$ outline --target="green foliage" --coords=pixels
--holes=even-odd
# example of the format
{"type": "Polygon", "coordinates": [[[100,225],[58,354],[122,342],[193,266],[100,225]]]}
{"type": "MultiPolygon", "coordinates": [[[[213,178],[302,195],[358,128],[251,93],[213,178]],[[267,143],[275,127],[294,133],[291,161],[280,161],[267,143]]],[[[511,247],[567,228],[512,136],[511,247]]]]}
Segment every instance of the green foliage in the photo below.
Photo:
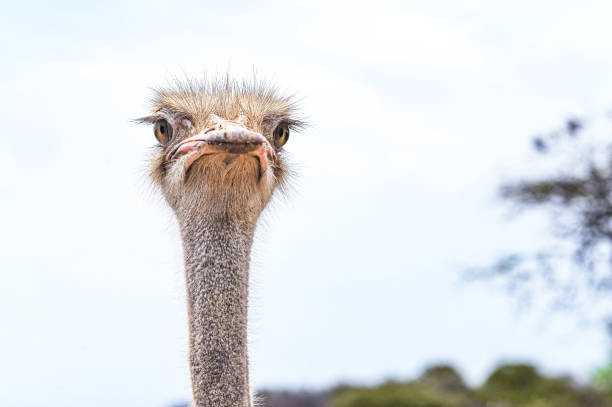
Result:
{"type": "Polygon", "coordinates": [[[420,379],[420,382],[428,387],[441,392],[452,393],[452,392],[459,393],[467,391],[467,388],[461,376],[453,367],[446,365],[438,365],[427,368],[420,379]]]}
{"type": "Polygon", "coordinates": [[[494,371],[482,387],[470,390],[464,383],[460,375],[451,366],[435,366],[427,369],[419,380],[403,383],[389,382],[376,387],[353,387],[345,386],[336,390],[332,396],[330,407],[501,407],[611,407],[602,394],[593,389],[577,387],[568,380],[541,376],[534,367],[527,365],[503,365],[494,371]]]}
{"type": "Polygon", "coordinates": [[[336,394],[333,398],[331,407],[460,407],[470,405],[461,397],[437,393],[428,387],[418,383],[391,383],[372,388],[354,388],[346,389],[336,394]]]}
{"type": "Polygon", "coordinates": [[[331,407],[467,407],[473,405],[469,390],[465,385],[461,377],[453,367],[445,365],[438,365],[427,369],[419,380],[407,383],[389,382],[375,388],[359,387],[345,387],[337,391],[332,400],[331,407]]]}
{"type": "Polygon", "coordinates": [[[595,374],[593,378],[593,382],[596,388],[612,397],[612,362],[606,366],[599,369],[595,374]]]}
{"type": "Polygon", "coordinates": [[[502,403],[507,406],[526,407],[563,407],[597,405],[603,405],[588,403],[590,399],[588,392],[576,388],[566,380],[541,377],[532,366],[524,365],[506,365],[497,368],[478,392],[479,398],[486,401],[502,403]]]}

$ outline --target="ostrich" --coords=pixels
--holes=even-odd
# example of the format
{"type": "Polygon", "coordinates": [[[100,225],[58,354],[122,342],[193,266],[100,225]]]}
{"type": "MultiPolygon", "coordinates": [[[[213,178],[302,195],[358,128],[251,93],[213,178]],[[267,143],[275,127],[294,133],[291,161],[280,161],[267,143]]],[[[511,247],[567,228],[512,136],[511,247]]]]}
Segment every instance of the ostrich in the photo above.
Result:
{"type": "Polygon", "coordinates": [[[258,218],[276,190],[284,188],[288,173],[283,147],[288,140],[290,130],[302,127],[303,122],[295,117],[296,107],[291,97],[282,96],[269,84],[256,81],[239,83],[228,78],[223,80],[198,82],[192,81],[180,82],[155,92],[150,115],[138,120],[152,125],[158,143],[151,161],[150,173],[154,184],[159,189],[176,216],[180,229],[183,247],[189,328],[189,361],[194,405],[198,407],[252,407],[253,403],[249,382],[249,367],[247,345],[247,312],[250,251],[258,218]]]}

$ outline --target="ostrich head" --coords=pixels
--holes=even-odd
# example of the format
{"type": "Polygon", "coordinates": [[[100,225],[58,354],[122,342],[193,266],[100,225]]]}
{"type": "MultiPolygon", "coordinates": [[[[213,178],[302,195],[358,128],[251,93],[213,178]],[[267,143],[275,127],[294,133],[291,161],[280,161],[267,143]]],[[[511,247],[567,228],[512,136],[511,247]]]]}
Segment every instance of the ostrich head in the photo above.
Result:
{"type": "Polygon", "coordinates": [[[247,334],[248,282],[250,251],[257,219],[276,189],[283,187],[288,173],[283,147],[288,140],[290,131],[303,123],[294,117],[295,107],[289,98],[279,96],[274,88],[260,82],[238,83],[227,80],[218,82],[179,84],[171,88],[159,90],[154,98],[152,113],[140,121],[153,124],[155,136],[158,142],[151,164],[152,178],[176,214],[180,226],[184,249],[190,336],[189,352],[194,405],[200,407],[252,407],[248,369],[247,334]]]}
{"type": "Polygon", "coordinates": [[[196,83],[192,82],[180,83],[173,87],[158,90],[153,100],[152,114],[139,120],[152,124],[158,142],[151,164],[150,172],[153,180],[180,220],[194,215],[212,218],[239,217],[252,222],[256,220],[275,190],[285,184],[288,172],[283,147],[288,142],[290,131],[301,126],[302,122],[295,117],[295,106],[290,97],[279,97],[276,89],[265,83],[253,81],[238,83],[227,79],[223,81],[196,83]]]}

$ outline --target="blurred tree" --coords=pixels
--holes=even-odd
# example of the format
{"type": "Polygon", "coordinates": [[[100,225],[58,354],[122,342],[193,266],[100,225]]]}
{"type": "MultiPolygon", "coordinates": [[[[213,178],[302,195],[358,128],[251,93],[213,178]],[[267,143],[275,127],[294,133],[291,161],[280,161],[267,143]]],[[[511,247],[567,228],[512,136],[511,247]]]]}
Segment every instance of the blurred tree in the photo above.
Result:
{"type": "Polygon", "coordinates": [[[332,392],[330,407],[609,407],[610,405],[603,396],[594,389],[577,386],[568,379],[543,377],[532,365],[502,365],[497,368],[480,388],[472,389],[468,388],[459,374],[450,366],[441,365],[428,368],[419,380],[402,383],[393,381],[374,387],[358,387],[344,386],[332,392]]]}
{"type": "Polygon", "coordinates": [[[612,400],[612,363],[597,370],[593,378],[593,383],[596,388],[606,394],[608,398],[612,400]]]}
{"type": "Polygon", "coordinates": [[[609,293],[612,289],[612,144],[589,146],[582,136],[586,128],[584,119],[572,118],[567,120],[561,129],[533,138],[533,147],[540,156],[557,159],[557,168],[552,175],[516,180],[502,185],[499,192],[502,199],[521,209],[539,208],[550,215],[553,221],[552,231],[559,243],[552,247],[546,242],[532,253],[515,252],[504,255],[491,266],[470,270],[467,278],[482,280],[494,278],[504,281],[507,288],[523,302],[529,303],[536,291],[540,295],[546,291],[554,308],[578,309],[583,305],[592,305],[593,300],[607,298],[601,293],[609,293]],[[572,164],[560,164],[560,157],[569,151],[572,158],[572,164]]]}
{"type": "Polygon", "coordinates": [[[487,405],[514,407],[569,407],[578,406],[582,407],[607,405],[604,399],[592,389],[576,387],[569,379],[549,378],[541,376],[532,365],[502,365],[495,370],[481,388],[477,390],[478,398],[487,405]]]}
{"type": "Polygon", "coordinates": [[[420,379],[421,383],[442,393],[458,393],[465,392],[468,390],[462,378],[456,370],[452,366],[446,365],[435,365],[426,369],[420,379]]]}
{"type": "Polygon", "coordinates": [[[437,365],[427,368],[421,377],[417,381],[405,382],[389,381],[377,387],[357,387],[345,386],[337,388],[333,393],[331,407],[465,407],[476,406],[472,399],[470,390],[466,387],[463,380],[459,374],[453,367],[446,365],[437,365]]]}
{"type": "Polygon", "coordinates": [[[416,382],[404,383],[394,383],[387,383],[377,387],[354,387],[346,388],[336,393],[332,399],[331,407],[466,407],[473,406],[468,398],[461,395],[435,392],[435,390],[416,382]]]}

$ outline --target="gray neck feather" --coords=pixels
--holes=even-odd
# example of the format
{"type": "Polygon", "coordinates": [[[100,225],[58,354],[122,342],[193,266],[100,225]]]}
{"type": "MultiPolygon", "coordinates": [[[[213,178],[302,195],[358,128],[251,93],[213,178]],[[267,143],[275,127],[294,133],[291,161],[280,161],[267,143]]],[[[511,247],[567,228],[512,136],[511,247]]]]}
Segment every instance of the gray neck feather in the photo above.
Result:
{"type": "Polygon", "coordinates": [[[250,252],[255,228],[254,223],[231,219],[219,219],[211,222],[203,220],[196,225],[191,222],[182,222],[181,229],[184,251],[187,290],[190,350],[189,355],[194,402],[196,407],[248,407],[252,405],[249,383],[249,372],[247,346],[247,323],[249,264],[250,252]]]}

